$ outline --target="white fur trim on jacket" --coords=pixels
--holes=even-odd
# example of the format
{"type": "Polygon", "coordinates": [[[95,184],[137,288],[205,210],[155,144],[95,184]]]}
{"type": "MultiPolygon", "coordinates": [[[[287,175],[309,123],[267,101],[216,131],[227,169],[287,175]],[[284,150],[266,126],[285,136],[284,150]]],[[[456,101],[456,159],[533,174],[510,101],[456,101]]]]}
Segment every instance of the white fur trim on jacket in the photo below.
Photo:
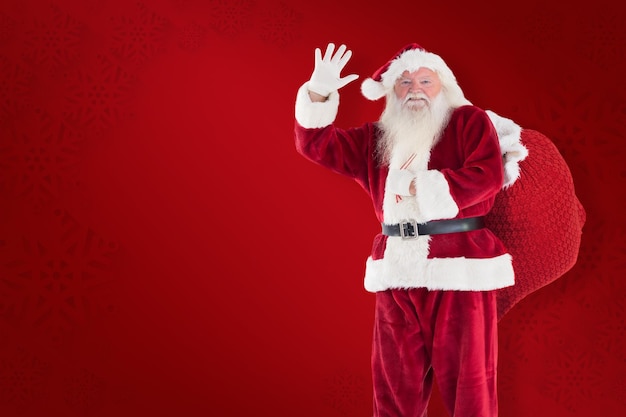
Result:
{"type": "Polygon", "coordinates": [[[443,219],[454,218],[458,214],[459,209],[450,192],[449,185],[445,177],[440,171],[435,170],[417,171],[415,182],[416,194],[416,200],[422,216],[422,221],[428,221],[438,219],[443,219]]]}
{"type": "Polygon", "coordinates": [[[387,176],[385,190],[387,192],[393,193],[402,196],[411,196],[410,187],[415,178],[415,174],[408,169],[404,169],[390,168],[387,176]]]}
{"type": "Polygon", "coordinates": [[[504,179],[503,188],[509,187],[519,178],[520,174],[519,163],[525,159],[528,155],[528,150],[521,142],[521,127],[510,119],[500,116],[492,111],[488,110],[486,112],[491,120],[496,130],[499,139],[501,151],[504,158],[504,179]]]}
{"type": "Polygon", "coordinates": [[[514,273],[511,256],[507,254],[492,258],[434,258],[426,259],[422,256],[411,255],[411,249],[406,243],[418,243],[414,241],[403,241],[397,237],[389,237],[384,259],[373,260],[370,256],[366,263],[364,286],[367,291],[374,292],[400,288],[426,288],[430,290],[448,290],[485,291],[498,289],[514,285],[514,273]],[[398,258],[402,258],[403,262],[398,262],[398,258]]]}
{"type": "Polygon", "coordinates": [[[308,93],[308,82],[301,86],[297,93],[295,107],[295,119],[303,128],[320,128],[328,126],[334,122],[338,112],[339,100],[339,93],[336,91],[331,93],[325,102],[312,102],[308,93]]]}

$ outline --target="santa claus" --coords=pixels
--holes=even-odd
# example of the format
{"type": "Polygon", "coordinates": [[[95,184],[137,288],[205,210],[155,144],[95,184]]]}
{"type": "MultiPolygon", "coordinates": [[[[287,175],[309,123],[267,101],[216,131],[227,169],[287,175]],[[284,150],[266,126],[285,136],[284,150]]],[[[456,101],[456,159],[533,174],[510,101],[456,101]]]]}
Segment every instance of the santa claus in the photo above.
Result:
{"type": "Polygon", "coordinates": [[[405,46],[361,85],[362,95],[371,100],[386,98],[386,106],[378,121],[347,129],[334,125],[339,103],[338,89],[359,77],[353,74],[341,78],[341,72],[351,57],[351,50],[329,44],[323,56],[319,48],[315,50],[315,66],[311,78],[298,91],[295,108],[295,141],[297,150],[309,160],[354,179],[369,195],[381,227],[367,261],[364,282],[365,289],[376,294],[376,305],[372,355],[372,368],[375,416],[425,416],[435,376],[445,405],[450,415],[497,416],[496,372],[497,354],[498,291],[515,285],[514,261],[504,241],[488,226],[495,222],[489,216],[500,191],[511,187],[520,176],[520,165],[529,154],[521,139],[522,129],[512,121],[474,106],[465,97],[452,72],[441,57],[415,44],[405,46]]]}

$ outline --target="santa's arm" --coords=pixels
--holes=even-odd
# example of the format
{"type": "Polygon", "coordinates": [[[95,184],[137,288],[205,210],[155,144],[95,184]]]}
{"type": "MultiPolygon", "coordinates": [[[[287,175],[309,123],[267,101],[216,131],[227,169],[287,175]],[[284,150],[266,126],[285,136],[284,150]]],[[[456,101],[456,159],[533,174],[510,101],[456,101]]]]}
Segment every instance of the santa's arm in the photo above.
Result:
{"type": "Polygon", "coordinates": [[[329,168],[339,173],[365,181],[366,159],[369,144],[367,140],[370,134],[371,126],[343,130],[333,125],[338,112],[339,102],[339,94],[338,90],[358,77],[354,74],[343,77],[339,75],[351,56],[351,51],[347,50],[345,45],[341,45],[333,55],[335,45],[329,44],[323,58],[319,47],[315,52],[315,68],[310,79],[300,87],[297,93],[295,107],[295,117],[296,121],[295,132],[296,148],[299,153],[312,161],[329,168]]]}
{"type": "Polygon", "coordinates": [[[463,209],[485,202],[494,197],[503,185],[503,174],[502,157],[496,132],[485,112],[468,110],[463,113],[457,123],[461,123],[458,132],[465,156],[462,166],[454,169],[448,168],[437,170],[433,169],[417,172],[415,182],[417,193],[416,199],[423,215],[430,219],[454,218],[463,209]]]}
{"type": "Polygon", "coordinates": [[[369,124],[357,128],[345,129],[340,129],[333,124],[337,113],[339,97],[337,92],[330,94],[328,100],[321,102],[314,102],[310,100],[306,84],[300,88],[296,101],[295,145],[298,152],[311,161],[331,169],[336,172],[364,182],[367,176],[367,158],[370,153],[370,139],[373,127],[369,124]]]}
{"type": "Polygon", "coordinates": [[[328,126],[334,121],[337,114],[339,99],[338,90],[359,77],[354,73],[341,78],[341,72],[351,57],[352,52],[342,45],[334,52],[335,45],[329,42],[323,57],[320,48],[315,48],[315,67],[310,79],[299,89],[296,100],[295,116],[298,123],[305,128],[318,128],[328,126]]]}

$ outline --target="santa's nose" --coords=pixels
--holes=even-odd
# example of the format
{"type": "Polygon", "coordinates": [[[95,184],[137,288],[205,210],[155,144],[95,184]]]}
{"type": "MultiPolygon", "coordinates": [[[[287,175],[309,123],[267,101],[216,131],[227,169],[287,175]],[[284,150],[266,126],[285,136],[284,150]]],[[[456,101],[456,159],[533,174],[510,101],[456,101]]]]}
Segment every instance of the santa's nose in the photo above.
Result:
{"type": "Polygon", "coordinates": [[[415,93],[420,92],[422,91],[421,87],[417,84],[416,83],[412,83],[409,88],[409,92],[415,93]]]}

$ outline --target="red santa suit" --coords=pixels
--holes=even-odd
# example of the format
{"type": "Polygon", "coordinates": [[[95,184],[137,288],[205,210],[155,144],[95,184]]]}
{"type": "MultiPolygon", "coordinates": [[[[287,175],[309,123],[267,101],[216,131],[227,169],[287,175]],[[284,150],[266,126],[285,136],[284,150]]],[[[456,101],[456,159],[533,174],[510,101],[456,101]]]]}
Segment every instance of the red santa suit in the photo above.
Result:
{"type": "MultiPolygon", "coordinates": [[[[425,416],[435,374],[445,405],[452,416],[497,416],[496,374],[497,352],[497,323],[495,290],[515,284],[512,259],[505,246],[488,228],[483,227],[468,231],[418,236],[411,239],[379,233],[374,239],[372,251],[367,260],[364,284],[366,290],[376,293],[376,313],[372,357],[375,416],[425,416]]],[[[448,122],[435,144],[407,161],[406,155],[392,155],[388,164],[382,164],[377,154],[377,144],[383,134],[376,123],[367,123],[357,128],[343,129],[333,124],[338,110],[339,95],[333,92],[325,103],[311,102],[305,83],[299,90],[296,101],[295,141],[298,152],[314,162],[355,180],[370,196],[377,219],[384,225],[400,225],[409,218],[418,225],[441,220],[481,218],[490,212],[496,195],[515,172],[516,162],[524,157],[524,149],[519,142],[519,129],[508,123],[510,147],[519,149],[517,160],[509,161],[505,170],[498,135],[490,118],[498,117],[472,105],[467,100],[452,111],[448,122]],[[399,197],[388,190],[390,169],[408,169],[415,174],[416,195],[399,197]]],[[[388,63],[363,84],[363,93],[370,99],[380,98],[402,71],[427,67],[437,72],[447,88],[457,86],[453,76],[440,58],[412,44],[402,50],[388,63]]]]}
{"type": "MultiPolygon", "coordinates": [[[[397,224],[403,220],[414,219],[419,223],[445,219],[459,219],[484,216],[488,213],[503,183],[502,157],[496,133],[486,112],[468,104],[455,110],[440,140],[430,153],[430,157],[415,158],[407,167],[416,173],[415,185],[419,195],[413,197],[405,197],[397,201],[395,193],[384,193],[389,168],[400,167],[405,161],[392,160],[389,166],[382,166],[375,155],[379,133],[374,123],[368,123],[358,128],[344,130],[332,125],[317,129],[307,129],[298,123],[296,127],[296,145],[299,152],[310,160],[356,180],[370,196],[378,221],[387,224],[397,224]]],[[[466,232],[419,236],[410,240],[378,234],[374,240],[372,252],[366,264],[365,287],[368,291],[375,292],[393,288],[427,288],[433,290],[493,290],[514,284],[514,275],[511,258],[498,238],[487,227],[466,232]]]]}

